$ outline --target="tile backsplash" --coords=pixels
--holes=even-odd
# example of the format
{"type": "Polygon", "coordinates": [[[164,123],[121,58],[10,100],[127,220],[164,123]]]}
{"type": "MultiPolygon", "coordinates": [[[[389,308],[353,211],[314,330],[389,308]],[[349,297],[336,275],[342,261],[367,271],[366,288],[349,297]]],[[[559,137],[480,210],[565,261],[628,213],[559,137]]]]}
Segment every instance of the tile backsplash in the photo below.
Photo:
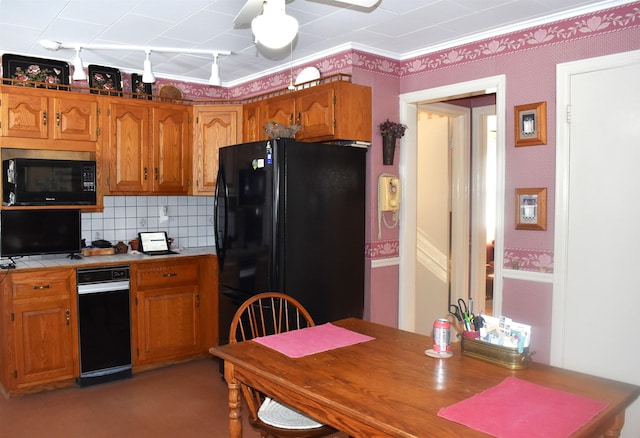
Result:
{"type": "Polygon", "coordinates": [[[213,226],[213,208],[214,198],[201,196],[104,196],[104,211],[99,213],[82,213],[82,237],[89,246],[93,240],[104,239],[116,244],[120,241],[127,243],[141,231],[166,231],[169,237],[174,237],[174,246],[190,248],[215,245],[215,236],[213,226]]]}

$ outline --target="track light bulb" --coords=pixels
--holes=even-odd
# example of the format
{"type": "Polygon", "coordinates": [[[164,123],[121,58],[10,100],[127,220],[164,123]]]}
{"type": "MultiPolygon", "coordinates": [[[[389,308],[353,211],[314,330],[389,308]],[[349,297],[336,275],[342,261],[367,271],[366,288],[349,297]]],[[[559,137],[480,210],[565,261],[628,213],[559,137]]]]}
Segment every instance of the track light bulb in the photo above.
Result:
{"type": "Polygon", "coordinates": [[[80,52],[81,48],[77,46],[75,56],[73,60],[73,64],[74,68],[73,75],[72,77],[74,81],[82,81],[87,80],[87,76],[84,70],[83,65],[82,59],[80,57],[80,52]]]}
{"type": "Polygon", "coordinates": [[[211,75],[209,80],[209,84],[215,86],[220,86],[221,84],[221,80],[219,70],[219,66],[217,63],[217,59],[218,55],[214,54],[213,56],[214,60],[211,67],[211,75]]]}
{"type": "Polygon", "coordinates": [[[152,65],[150,59],[150,50],[145,50],[146,56],[144,63],[143,73],[142,80],[145,83],[154,83],[156,82],[156,78],[152,70],[152,65]]]}

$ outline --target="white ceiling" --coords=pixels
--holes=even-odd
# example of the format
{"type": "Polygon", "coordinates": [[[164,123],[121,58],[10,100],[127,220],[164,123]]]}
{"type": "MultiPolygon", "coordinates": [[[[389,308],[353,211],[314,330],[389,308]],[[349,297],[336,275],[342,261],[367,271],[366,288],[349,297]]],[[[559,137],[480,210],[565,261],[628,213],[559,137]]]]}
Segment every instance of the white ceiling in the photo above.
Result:
{"type": "MultiPolygon", "coordinates": [[[[277,51],[269,51],[254,44],[250,27],[234,28],[233,19],[243,6],[243,0],[0,0],[0,52],[71,61],[75,51],[68,49],[55,52],[42,48],[38,41],[46,39],[67,43],[90,44],[126,44],[145,46],[229,50],[233,54],[218,58],[223,85],[232,86],[291,66],[290,47],[277,51]]],[[[375,8],[365,9],[349,6],[330,0],[295,0],[287,2],[286,11],[298,20],[301,28],[293,44],[293,66],[351,48],[362,50],[400,60],[491,36],[631,2],[623,0],[380,0],[375,8]]],[[[206,83],[210,74],[211,57],[203,55],[183,55],[172,53],[151,53],[155,76],[201,83],[206,83]]],[[[125,72],[141,72],[144,56],[142,52],[93,51],[85,49],[81,53],[85,65],[94,64],[118,68],[125,72]]]]}

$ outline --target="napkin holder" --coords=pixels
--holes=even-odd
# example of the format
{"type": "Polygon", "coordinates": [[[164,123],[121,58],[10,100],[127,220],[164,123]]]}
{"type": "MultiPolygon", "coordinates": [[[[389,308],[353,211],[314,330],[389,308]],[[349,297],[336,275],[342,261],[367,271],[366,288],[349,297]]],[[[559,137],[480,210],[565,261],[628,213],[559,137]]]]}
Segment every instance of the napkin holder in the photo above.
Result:
{"type": "Polygon", "coordinates": [[[504,346],[497,345],[477,339],[477,332],[465,332],[461,338],[461,348],[464,355],[482,360],[506,368],[514,370],[528,368],[532,356],[535,352],[531,353],[529,347],[524,347],[523,351],[519,353],[517,348],[513,348],[504,346]]]}

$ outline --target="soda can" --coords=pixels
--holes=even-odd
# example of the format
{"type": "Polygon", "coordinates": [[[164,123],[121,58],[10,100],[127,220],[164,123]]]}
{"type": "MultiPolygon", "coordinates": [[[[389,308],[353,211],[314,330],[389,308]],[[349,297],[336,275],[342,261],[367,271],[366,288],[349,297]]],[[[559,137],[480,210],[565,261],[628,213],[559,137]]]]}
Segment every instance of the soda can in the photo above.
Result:
{"type": "Polygon", "coordinates": [[[441,353],[450,352],[450,322],[446,319],[442,318],[435,321],[433,327],[433,342],[434,340],[433,349],[436,352],[441,353]]]}

